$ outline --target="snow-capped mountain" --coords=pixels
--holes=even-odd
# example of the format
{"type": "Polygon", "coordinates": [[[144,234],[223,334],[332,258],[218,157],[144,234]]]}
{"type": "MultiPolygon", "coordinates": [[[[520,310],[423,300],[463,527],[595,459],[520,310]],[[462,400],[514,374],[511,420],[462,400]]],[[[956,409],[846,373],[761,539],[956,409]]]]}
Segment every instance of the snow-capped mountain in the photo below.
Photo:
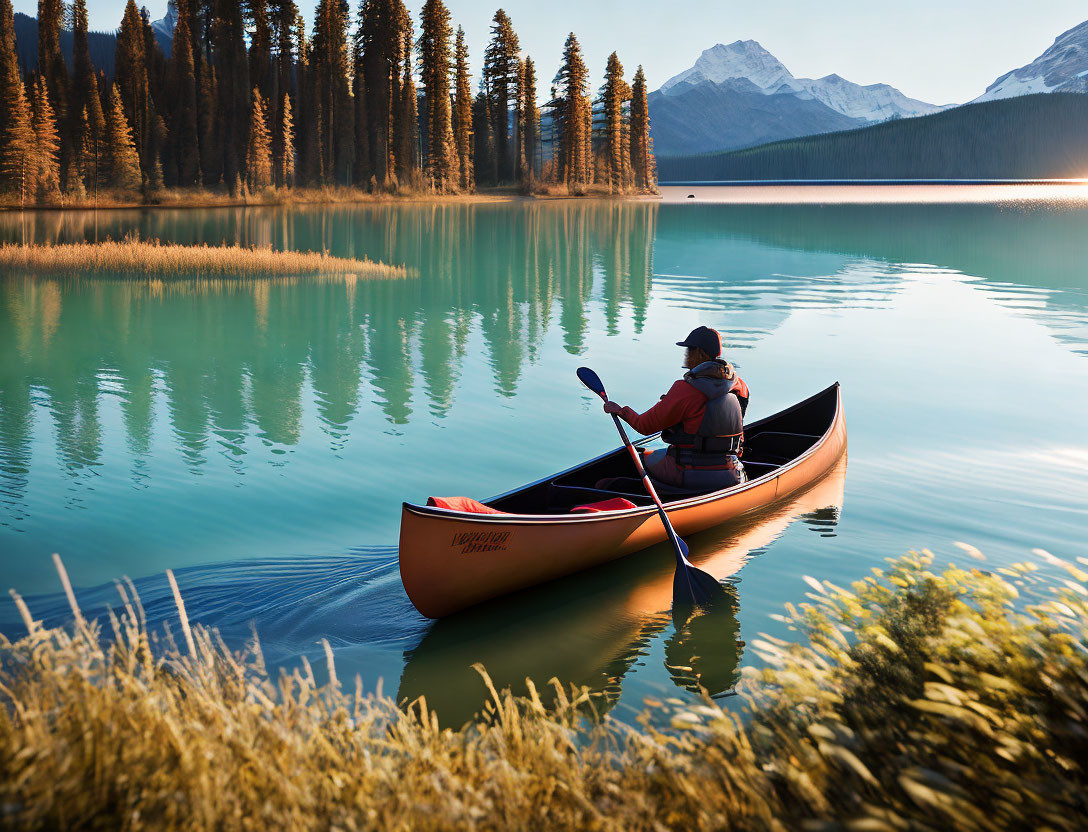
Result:
{"type": "Polygon", "coordinates": [[[176,0],[169,0],[166,15],[162,18],[151,22],[151,26],[155,36],[166,56],[170,56],[174,31],[177,21],[177,9],[176,0]]]}
{"type": "Polygon", "coordinates": [[[704,51],[693,66],[662,84],[660,90],[666,93],[682,84],[693,85],[706,82],[720,83],[728,79],[745,78],[769,94],[778,90],[784,83],[788,85],[795,79],[783,64],[754,40],[743,41],[739,40],[727,46],[720,43],[704,51]]]}
{"type": "Polygon", "coordinates": [[[1002,75],[989,86],[983,95],[971,103],[994,100],[1035,93],[1066,92],[1088,93],[1088,20],[1057,37],[1052,46],[1030,64],[1002,75]]]}
{"type": "Polygon", "coordinates": [[[842,115],[869,122],[882,121],[892,117],[911,117],[937,112],[941,107],[910,98],[887,84],[858,85],[834,73],[819,79],[797,78],[773,55],[754,40],[738,41],[728,45],[718,44],[703,52],[693,67],[666,81],[660,89],[664,94],[674,94],[699,83],[720,83],[729,79],[743,78],[752,82],[767,95],[790,95],[814,98],[842,115]]]}

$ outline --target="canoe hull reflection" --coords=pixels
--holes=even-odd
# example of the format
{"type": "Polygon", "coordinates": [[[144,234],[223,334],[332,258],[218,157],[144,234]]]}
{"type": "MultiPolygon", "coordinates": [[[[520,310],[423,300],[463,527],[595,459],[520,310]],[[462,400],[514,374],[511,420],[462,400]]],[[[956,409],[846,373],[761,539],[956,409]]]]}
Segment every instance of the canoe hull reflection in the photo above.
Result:
{"type": "MultiPolygon", "coordinates": [[[[649,499],[633,491],[623,495],[640,505],[630,509],[589,514],[569,514],[570,507],[615,495],[594,490],[596,480],[608,476],[632,476],[634,468],[622,447],[586,463],[485,502],[503,514],[480,514],[404,503],[400,537],[400,572],[408,597],[423,615],[438,619],[484,601],[616,559],[666,540],[662,523],[649,499]]],[[[839,384],[835,384],[813,397],[779,413],[746,426],[746,463],[750,478],[747,483],[704,495],[663,497],[671,521],[680,536],[703,531],[788,496],[816,481],[834,466],[846,449],[846,431],[839,384]]],[[[657,437],[648,437],[635,444],[645,445],[657,437]]]]}

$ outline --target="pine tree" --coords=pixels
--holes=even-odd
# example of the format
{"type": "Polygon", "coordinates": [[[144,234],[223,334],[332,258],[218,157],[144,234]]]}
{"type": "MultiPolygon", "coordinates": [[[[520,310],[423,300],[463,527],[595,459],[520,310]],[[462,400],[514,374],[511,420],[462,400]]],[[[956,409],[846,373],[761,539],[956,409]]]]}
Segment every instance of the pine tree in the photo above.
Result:
{"type": "MultiPolygon", "coordinates": [[[[281,143],[285,134],[283,120],[284,116],[283,101],[286,96],[288,103],[295,94],[294,83],[294,47],[292,26],[298,15],[297,5],[291,0],[271,0],[272,20],[277,36],[276,63],[276,96],[274,100],[280,104],[275,108],[272,151],[275,168],[278,172],[284,170],[284,156],[286,149],[281,143]]],[[[287,184],[286,180],[281,180],[277,174],[276,186],[283,186],[287,184]]],[[[285,133],[293,137],[293,124],[285,133]]],[[[290,149],[293,169],[294,148],[290,149]]]]}
{"type": "Polygon", "coordinates": [[[472,137],[473,133],[472,98],[470,84],[468,62],[468,52],[463,28],[458,27],[455,46],[455,99],[452,119],[458,162],[461,190],[468,192],[474,190],[475,180],[472,137]]]}
{"type": "Polygon", "coordinates": [[[522,138],[523,148],[522,152],[528,181],[532,182],[536,177],[537,148],[540,132],[540,113],[537,101],[536,76],[535,65],[530,57],[526,57],[523,68],[524,100],[524,108],[522,138]]]}
{"type": "Polygon", "coordinates": [[[128,190],[139,187],[141,183],[141,174],[138,156],[131,127],[125,114],[121,99],[115,84],[110,86],[107,101],[105,146],[107,167],[111,186],[119,189],[128,190]]]}
{"type": "Polygon", "coordinates": [[[73,46],[73,71],[69,88],[66,132],[69,149],[64,179],[65,189],[78,196],[83,190],[84,169],[83,162],[86,153],[87,135],[87,114],[88,96],[95,83],[94,72],[89,53],[86,0],[75,0],[72,6],[73,46]]]}
{"type": "Polygon", "coordinates": [[[59,141],[54,112],[51,106],[44,77],[39,76],[33,91],[33,114],[32,121],[35,139],[36,173],[36,192],[40,201],[46,201],[56,196],[60,191],[59,141]]]}
{"type": "Polygon", "coordinates": [[[115,73],[114,80],[128,122],[131,126],[136,146],[142,158],[148,144],[150,123],[149,110],[150,106],[143,21],[134,0],[127,0],[121,26],[118,31],[115,52],[115,73]]]}
{"type": "Polygon", "coordinates": [[[410,18],[402,0],[367,0],[361,10],[362,22],[360,33],[366,82],[366,105],[368,136],[373,174],[379,187],[389,189],[396,188],[398,143],[401,137],[398,126],[402,122],[404,97],[401,92],[406,36],[410,43],[410,18]]]}
{"type": "Polygon", "coordinates": [[[549,105],[558,135],[558,180],[573,191],[588,181],[589,149],[592,110],[585,93],[588,74],[576,36],[571,32],[564,46],[563,61],[554,81],[555,94],[549,105]]]}
{"type": "Polygon", "coordinates": [[[512,124],[513,128],[512,147],[513,163],[515,178],[518,183],[524,183],[527,177],[525,166],[524,148],[525,88],[524,62],[519,59],[517,64],[516,79],[512,124]]]}
{"type": "Polygon", "coordinates": [[[368,103],[365,62],[362,33],[365,19],[366,0],[360,3],[357,29],[353,41],[353,92],[354,112],[355,156],[353,176],[356,185],[367,186],[372,176],[372,167],[370,147],[370,138],[367,107],[368,103]]]}
{"type": "Polygon", "coordinates": [[[273,35],[269,18],[268,0],[245,0],[247,22],[250,34],[250,45],[248,57],[248,69],[251,82],[260,90],[263,100],[269,101],[273,85],[273,75],[271,53],[273,35]]]}
{"type": "Polygon", "coordinates": [[[106,168],[105,151],[106,126],[100,99],[97,78],[92,72],[90,76],[83,113],[83,123],[84,137],[82,150],[83,154],[81,166],[83,170],[87,187],[91,189],[96,198],[99,185],[104,184],[106,168]]]}
{"type": "Polygon", "coordinates": [[[422,10],[419,49],[427,113],[427,172],[432,188],[439,192],[455,191],[458,186],[458,155],[453,132],[450,92],[450,78],[452,67],[450,44],[452,32],[449,12],[441,0],[427,0],[422,10]]]}
{"type": "Polygon", "coordinates": [[[635,74],[632,89],[632,98],[630,114],[630,159],[633,170],[635,187],[640,190],[651,190],[654,185],[653,163],[650,142],[650,132],[646,78],[641,64],[635,74]]]}
{"type": "Polygon", "coordinates": [[[288,187],[292,185],[294,180],[295,157],[294,148],[294,130],[290,98],[285,92],[280,110],[279,141],[282,151],[277,161],[276,178],[277,187],[288,187]]]}
{"type": "Polygon", "coordinates": [[[418,139],[419,132],[417,95],[413,78],[411,57],[412,47],[412,25],[409,17],[402,29],[402,55],[401,59],[402,75],[399,88],[400,104],[394,126],[397,160],[396,168],[398,180],[401,185],[410,187],[414,185],[419,166],[418,139]]]}
{"type": "Polygon", "coordinates": [[[13,87],[6,91],[8,103],[8,118],[4,128],[2,153],[0,159],[5,188],[19,195],[21,207],[29,199],[33,199],[36,192],[38,167],[37,152],[37,139],[34,131],[32,110],[21,79],[17,75],[13,87]]]}
{"type": "Polygon", "coordinates": [[[197,126],[199,137],[200,163],[202,182],[207,188],[219,183],[222,173],[222,155],[219,151],[219,127],[215,109],[218,92],[218,86],[214,67],[202,56],[198,64],[199,74],[197,92],[197,126]]]}
{"type": "Polygon", "coordinates": [[[155,140],[155,121],[158,114],[157,104],[166,105],[168,96],[167,86],[168,72],[167,61],[151,23],[149,10],[145,6],[140,9],[141,28],[144,44],[145,67],[148,87],[147,111],[146,115],[149,133],[147,141],[149,147],[155,140]]]}
{"type": "Polygon", "coordinates": [[[355,119],[356,115],[351,82],[351,58],[348,42],[348,33],[350,21],[350,9],[347,0],[339,0],[337,17],[335,61],[333,65],[333,70],[336,117],[334,122],[336,149],[334,156],[336,177],[339,182],[345,185],[351,185],[353,181],[356,149],[355,119]]]}
{"type": "Polygon", "coordinates": [[[492,122],[487,94],[482,90],[477,95],[473,104],[474,162],[477,184],[494,185],[497,176],[496,167],[495,145],[492,129],[492,122]]]}
{"type": "Polygon", "coordinates": [[[193,56],[191,50],[190,13],[187,2],[179,8],[172,46],[172,60],[174,64],[174,110],[170,131],[170,142],[173,153],[174,182],[183,187],[192,187],[200,183],[199,134],[197,112],[197,86],[193,56]]]}
{"type": "Polygon", "coordinates": [[[347,44],[348,8],[345,0],[320,0],[316,13],[312,49],[312,77],[316,85],[314,92],[320,100],[320,121],[319,128],[324,152],[323,173],[327,181],[350,182],[350,169],[354,161],[354,126],[355,116],[348,85],[348,59],[347,44]]]}
{"type": "Polygon", "coordinates": [[[250,85],[245,40],[245,28],[240,4],[234,0],[215,0],[215,14],[213,31],[216,83],[216,107],[217,137],[222,163],[223,180],[232,193],[240,183],[244,170],[245,149],[249,126],[250,85]]]}
{"type": "Polygon", "coordinates": [[[605,80],[600,93],[600,101],[603,113],[602,147],[604,175],[611,194],[624,190],[626,153],[625,144],[624,106],[631,97],[631,90],[623,78],[623,68],[615,51],[608,58],[605,80]]]}
{"type": "Polygon", "coordinates": [[[66,67],[61,53],[60,38],[64,14],[64,0],[38,0],[38,74],[45,80],[52,111],[62,117],[66,109],[68,80],[66,67]]]}
{"type": "MultiPolygon", "coordinates": [[[[516,160],[512,152],[509,131],[511,103],[516,100],[517,85],[519,42],[509,17],[504,10],[498,9],[493,18],[492,37],[484,53],[483,77],[488,96],[495,146],[496,163],[499,179],[505,181],[514,179],[516,174],[516,160]]],[[[516,135],[513,141],[516,147],[516,135]]]]}
{"type": "Polygon", "coordinates": [[[147,168],[147,191],[154,193],[164,188],[164,178],[161,160],[168,136],[168,132],[163,118],[159,115],[153,113],[149,134],[149,148],[148,152],[149,164],[147,168]]]}
{"type": "Polygon", "coordinates": [[[14,104],[17,82],[21,82],[15,43],[13,6],[11,0],[0,0],[0,132],[9,123],[11,108],[14,104]]]}
{"type": "Polygon", "coordinates": [[[298,98],[296,134],[296,184],[319,184],[325,180],[324,166],[325,155],[323,149],[321,125],[323,120],[320,96],[315,94],[316,74],[312,44],[306,37],[303,19],[300,14],[296,28],[298,62],[296,68],[299,94],[298,98]]]}
{"type": "Polygon", "coordinates": [[[251,192],[258,192],[271,184],[272,178],[271,140],[267,125],[265,106],[259,91],[255,86],[252,96],[253,103],[250,119],[250,128],[246,161],[246,172],[247,184],[251,192]]]}

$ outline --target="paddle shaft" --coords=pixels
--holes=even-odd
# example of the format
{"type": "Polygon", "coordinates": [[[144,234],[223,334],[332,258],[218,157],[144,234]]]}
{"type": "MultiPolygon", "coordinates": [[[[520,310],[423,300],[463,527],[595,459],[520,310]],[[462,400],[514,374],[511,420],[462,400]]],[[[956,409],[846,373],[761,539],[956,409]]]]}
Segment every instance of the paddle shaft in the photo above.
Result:
{"type": "Polygon", "coordinates": [[[642,462],[640,454],[628,437],[618,415],[611,414],[618,431],[642,479],[644,486],[657,508],[663,524],[673,543],[678,559],[684,563],[688,564],[679,543],[679,539],[673,527],[665,509],[658,495],[642,462]]]}

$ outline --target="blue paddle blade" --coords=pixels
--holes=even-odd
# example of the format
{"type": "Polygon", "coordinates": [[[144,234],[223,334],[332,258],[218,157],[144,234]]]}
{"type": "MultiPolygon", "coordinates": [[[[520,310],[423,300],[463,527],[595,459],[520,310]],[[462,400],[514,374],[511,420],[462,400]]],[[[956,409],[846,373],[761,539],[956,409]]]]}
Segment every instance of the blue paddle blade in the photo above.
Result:
{"type": "Polygon", "coordinates": [[[723,586],[710,574],[692,565],[688,560],[689,548],[684,540],[676,536],[678,560],[674,580],[674,609],[686,610],[695,607],[708,607],[727,595],[723,586]]]}
{"type": "Polygon", "coordinates": [[[599,377],[593,370],[587,367],[579,367],[576,372],[578,378],[586,387],[599,396],[607,399],[604,386],[599,377]]]}

